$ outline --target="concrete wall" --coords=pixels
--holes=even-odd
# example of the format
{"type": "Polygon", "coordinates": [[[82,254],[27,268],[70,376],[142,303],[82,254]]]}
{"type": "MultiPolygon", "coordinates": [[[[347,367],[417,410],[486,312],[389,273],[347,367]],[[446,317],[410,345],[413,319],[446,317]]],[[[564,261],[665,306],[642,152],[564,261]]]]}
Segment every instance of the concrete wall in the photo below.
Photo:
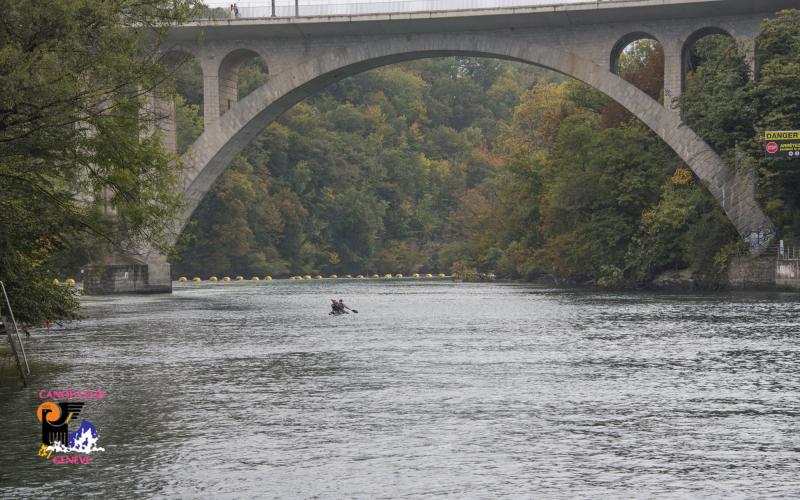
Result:
{"type": "Polygon", "coordinates": [[[800,260],[777,259],[773,257],[735,257],[730,263],[728,275],[730,285],[735,288],[788,288],[800,290],[800,260]]]}
{"type": "Polygon", "coordinates": [[[776,283],[778,286],[796,289],[800,290],[800,260],[794,259],[790,260],[786,259],[779,259],[776,263],[776,283]]]}
{"type": "Polygon", "coordinates": [[[136,293],[171,293],[172,287],[169,264],[112,264],[87,266],[84,270],[84,293],[88,295],[102,295],[136,293]]]}

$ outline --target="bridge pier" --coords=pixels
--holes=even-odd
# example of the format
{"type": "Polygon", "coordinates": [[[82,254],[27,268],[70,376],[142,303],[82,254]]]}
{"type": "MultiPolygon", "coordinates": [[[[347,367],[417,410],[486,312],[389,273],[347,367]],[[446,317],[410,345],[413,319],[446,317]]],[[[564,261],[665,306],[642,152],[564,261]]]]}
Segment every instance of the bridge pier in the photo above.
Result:
{"type": "Polygon", "coordinates": [[[684,71],[683,69],[682,40],[666,40],[661,42],[664,52],[664,107],[669,110],[679,113],[677,109],[677,101],[682,94],[683,88],[684,71]]]}
{"type": "MultiPolygon", "coordinates": [[[[111,255],[100,261],[87,264],[83,269],[83,293],[88,295],[138,294],[149,293],[172,293],[171,266],[165,257],[155,250],[147,250],[139,252],[131,251],[127,252],[117,249],[111,255]]],[[[174,99],[157,88],[146,97],[146,114],[150,119],[147,129],[143,131],[143,135],[151,135],[157,132],[161,133],[164,148],[173,153],[177,153],[177,135],[176,104],[174,99]]],[[[113,207],[107,207],[108,215],[114,216],[115,212],[113,207]]]]}
{"type": "Polygon", "coordinates": [[[142,294],[157,293],[172,293],[171,266],[163,255],[134,256],[117,253],[102,263],[88,265],[84,267],[83,290],[86,295],[142,294]]]}

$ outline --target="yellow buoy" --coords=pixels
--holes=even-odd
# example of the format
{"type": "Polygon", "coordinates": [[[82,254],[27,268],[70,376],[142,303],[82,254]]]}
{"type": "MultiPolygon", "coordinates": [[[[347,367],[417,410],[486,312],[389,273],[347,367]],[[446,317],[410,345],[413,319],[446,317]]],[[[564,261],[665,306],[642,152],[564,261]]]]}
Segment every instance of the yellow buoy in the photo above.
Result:
{"type": "Polygon", "coordinates": [[[194,277],[192,281],[198,283],[202,281],[201,278],[197,277],[194,277]]]}
{"type": "Polygon", "coordinates": [[[311,278],[311,276],[309,275],[304,275],[303,278],[305,280],[310,280],[311,278]]]}
{"type": "Polygon", "coordinates": [[[260,281],[260,278],[257,276],[253,276],[252,278],[251,276],[251,281],[260,281]]]}
{"type": "Polygon", "coordinates": [[[223,278],[223,282],[230,282],[231,280],[231,278],[227,276],[226,276],[223,278]]]}
{"type": "Polygon", "coordinates": [[[425,278],[431,278],[433,277],[432,274],[428,273],[426,275],[425,273],[425,278]]]}
{"type": "Polygon", "coordinates": [[[438,276],[440,278],[444,278],[446,277],[445,273],[439,273],[438,276]]]}
{"type": "Polygon", "coordinates": [[[268,275],[266,276],[265,276],[264,280],[268,281],[272,281],[273,278],[269,275],[268,275]]]}
{"type": "Polygon", "coordinates": [[[209,279],[210,282],[217,282],[218,280],[219,279],[215,276],[211,276],[209,279]]]}
{"type": "Polygon", "coordinates": [[[345,278],[350,279],[352,278],[352,275],[351,274],[347,274],[346,276],[345,274],[345,278]]]}
{"type": "Polygon", "coordinates": [[[392,274],[388,274],[388,273],[384,275],[384,279],[385,278],[389,279],[392,278],[392,274]]]}
{"type": "Polygon", "coordinates": [[[242,281],[244,280],[243,276],[239,275],[235,277],[236,281],[242,281]]]}
{"type": "Polygon", "coordinates": [[[313,278],[318,280],[322,279],[322,276],[321,275],[317,275],[313,278]]]}
{"type": "Polygon", "coordinates": [[[65,282],[68,286],[72,286],[75,285],[76,282],[75,281],[73,278],[68,278],[65,282]]]}
{"type": "Polygon", "coordinates": [[[364,275],[360,274],[355,277],[358,279],[364,279],[364,275]]]}
{"type": "Polygon", "coordinates": [[[188,281],[187,277],[183,276],[184,277],[180,277],[178,281],[182,283],[184,283],[188,281]]]}
{"type": "Polygon", "coordinates": [[[373,278],[379,278],[381,277],[377,274],[373,274],[372,277],[373,278]]]}
{"type": "Polygon", "coordinates": [[[404,277],[403,274],[398,273],[394,276],[397,278],[402,278],[404,277]]]}
{"type": "Polygon", "coordinates": [[[331,277],[329,278],[333,279],[337,279],[339,277],[335,274],[333,274],[329,276],[331,277]]]}
{"type": "Polygon", "coordinates": [[[53,279],[52,282],[53,285],[59,285],[60,283],[61,282],[57,279],[53,279]]]}
{"type": "Polygon", "coordinates": [[[421,276],[417,273],[415,273],[411,276],[414,278],[418,278],[421,276]]]}

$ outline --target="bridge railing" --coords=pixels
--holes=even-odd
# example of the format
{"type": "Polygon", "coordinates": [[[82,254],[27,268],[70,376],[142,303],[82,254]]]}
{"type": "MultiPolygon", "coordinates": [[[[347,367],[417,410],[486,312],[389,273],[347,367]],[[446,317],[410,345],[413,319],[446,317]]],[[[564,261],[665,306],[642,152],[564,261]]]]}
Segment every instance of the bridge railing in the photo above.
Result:
{"type": "MultiPolygon", "coordinates": [[[[197,20],[214,19],[240,19],[274,17],[307,17],[426,12],[456,10],[466,10],[514,7],[530,7],[552,5],[583,3],[600,3],[601,0],[393,0],[384,0],[353,2],[331,2],[323,0],[261,0],[249,2],[234,2],[199,12],[197,16],[197,20]],[[231,9],[230,5],[236,5],[236,10],[231,9]]],[[[606,2],[614,0],[602,0],[606,2]]]]}
{"type": "MultiPolygon", "coordinates": [[[[800,247],[785,245],[781,245],[778,243],[772,243],[757,255],[761,257],[768,257],[783,260],[796,260],[800,261],[800,247]]],[[[741,256],[747,256],[752,255],[750,251],[743,249],[737,254],[741,256]]]]}

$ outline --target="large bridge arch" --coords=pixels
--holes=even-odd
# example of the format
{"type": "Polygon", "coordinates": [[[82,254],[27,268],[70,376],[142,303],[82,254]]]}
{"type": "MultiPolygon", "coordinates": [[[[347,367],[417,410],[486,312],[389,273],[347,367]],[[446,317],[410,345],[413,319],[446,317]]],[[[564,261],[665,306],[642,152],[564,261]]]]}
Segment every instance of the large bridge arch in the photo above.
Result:
{"type": "MultiPolygon", "coordinates": [[[[695,133],[682,122],[679,116],[612,72],[607,64],[583,57],[577,50],[567,50],[546,42],[514,37],[506,31],[481,34],[475,32],[374,37],[367,43],[343,41],[333,44],[304,47],[304,56],[272,76],[269,81],[232,106],[213,126],[209,127],[181,158],[186,168],[182,171],[181,188],[185,196],[185,208],[178,218],[173,233],[177,237],[202,199],[222,172],[257,134],[292,106],[334,82],[376,67],[414,59],[458,55],[465,55],[503,59],[526,63],[553,70],[586,83],[618,102],[662,138],[694,172],[717,200],[742,236],[773,231],[773,225],[755,199],[753,179],[727,167],[720,157],[695,133]]],[[[226,52],[217,55],[221,59],[227,56],[226,52]]]]}

